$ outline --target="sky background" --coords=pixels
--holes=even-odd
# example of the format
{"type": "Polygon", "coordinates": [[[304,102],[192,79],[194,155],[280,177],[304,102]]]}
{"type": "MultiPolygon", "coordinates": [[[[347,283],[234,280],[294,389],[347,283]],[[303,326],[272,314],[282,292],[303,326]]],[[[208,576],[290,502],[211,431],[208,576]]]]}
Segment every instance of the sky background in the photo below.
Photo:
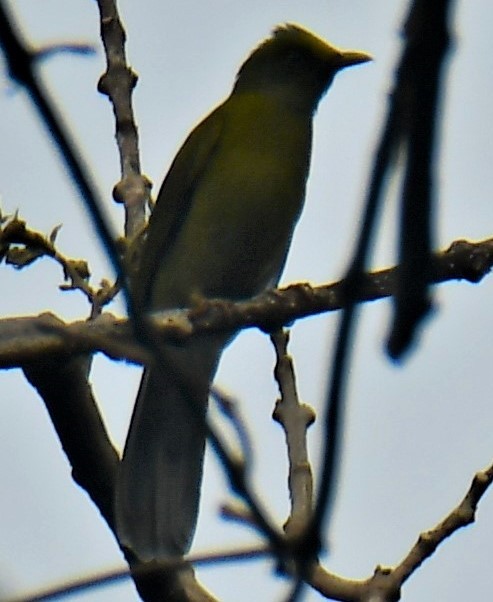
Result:
{"type": "MultiPolygon", "coordinates": [[[[177,2],[120,0],[119,5],[128,36],[128,60],[140,77],[134,97],[144,171],[158,188],[175,153],[192,126],[229,93],[237,69],[254,46],[278,23],[293,21],[311,29],[337,45],[369,51],[375,62],[342,72],[320,106],[315,122],[315,145],[305,211],[298,226],[282,282],[308,281],[314,284],[336,280],[343,274],[355,237],[371,161],[384,116],[401,45],[400,33],[407,1],[325,0],[284,1],[184,0],[177,2]]],[[[451,283],[436,289],[437,311],[425,329],[418,349],[400,367],[390,363],[383,352],[391,304],[382,301],[369,305],[362,311],[348,393],[344,453],[335,509],[329,532],[330,551],[323,564],[346,577],[366,578],[377,564],[393,565],[402,559],[421,531],[431,528],[463,497],[475,472],[487,466],[493,458],[493,425],[491,359],[493,278],[478,285],[451,283]]],[[[123,565],[118,547],[88,496],[72,482],[69,468],[40,400],[18,370],[0,373],[0,585],[4,598],[123,565]]],[[[459,238],[480,239],[492,236],[491,168],[493,152],[493,54],[491,50],[492,3],[486,0],[456,3],[454,49],[450,57],[438,176],[437,248],[459,238]]],[[[95,87],[104,68],[96,3],[90,0],[17,0],[9,2],[25,35],[35,46],[64,41],[90,42],[98,49],[95,57],[61,55],[42,63],[42,76],[84,154],[116,227],[121,229],[122,211],[111,200],[111,189],[119,177],[112,108],[95,87]]],[[[46,233],[62,222],[57,244],[65,255],[88,258],[96,281],[110,273],[104,254],[57,155],[24,92],[11,85],[3,69],[0,78],[0,196],[3,213],[19,212],[31,227],[46,233]]],[[[272,377],[273,353],[267,338],[253,330],[242,334],[224,355],[216,382],[238,398],[255,445],[254,483],[279,525],[287,517],[286,461],[282,430],[269,418],[277,393],[272,377]]],[[[456,534],[406,583],[402,595],[405,602],[483,600],[493,589],[493,496],[488,492],[480,505],[476,524],[456,534]]],[[[54,263],[44,259],[21,273],[0,265],[0,315],[30,315],[49,310],[68,320],[87,316],[87,307],[81,295],[57,291],[62,275],[54,263]]],[[[302,320],[293,327],[291,349],[302,399],[320,411],[337,318],[333,315],[302,320]]],[[[287,584],[274,576],[272,563],[261,561],[199,570],[200,577],[222,601],[281,600],[287,584]]],[[[139,369],[97,357],[93,369],[94,387],[114,443],[122,448],[139,376],[139,369]]],[[[215,459],[207,455],[202,510],[193,550],[201,551],[257,542],[256,536],[244,528],[220,521],[216,509],[230,497],[215,459]]],[[[372,266],[390,266],[394,261],[396,185],[390,187],[372,266]]],[[[131,581],[73,597],[88,602],[137,600],[131,581]]],[[[309,434],[310,453],[316,468],[321,447],[319,424],[309,434]]],[[[305,599],[320,599],[313,591],[305,599]]]]}

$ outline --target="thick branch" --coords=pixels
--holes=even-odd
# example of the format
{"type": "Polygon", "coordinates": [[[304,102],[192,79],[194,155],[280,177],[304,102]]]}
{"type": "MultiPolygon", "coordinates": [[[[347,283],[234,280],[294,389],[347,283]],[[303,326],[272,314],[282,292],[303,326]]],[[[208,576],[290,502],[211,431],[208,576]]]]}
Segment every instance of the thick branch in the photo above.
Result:
{"type": "MultiPolygon", "coordinates": [[[[180,341],[199,333],[221,332],[256,327],[269,331],[304,317],[341,309],[343,305],[343,282],[316,287],[305,284],[295,284],[283,289],[270,291],[250,300],[237,303],[221,300],[202,301],[193,309],[171,312],[162,312],[152,316],[156,330],[170,340],[180,341]]],[[[114,359],[124,359],[143,364],[150,359],[149,352],[134,340],[131,327],[127,320],[117,318],[107,312],[92,321],[79,321],[67,324],[51,314],[43,314],[37,317],[11,318],[0,320],[0,368],[12,368],[20,366],[46,354],[102,352],[114,359]]],[[[433,282],[437,284],[448,281],[461,279],[476,283],[488,274],[493,264],[493,238],[479,242],[456,241],[445,251],[435,254],[433,264],[433,282]]],[[[396,267],[366,274],[359,302],[365,302],[385,298],[393,294],[397,269],[396,267]]]]}
{"type": "Polygon", "coordinates": [[[387,345],[388,353],[394,358],[398,358],[408,351],[417,335],[419,325],[432,308],[429,287],[433,244],[435,235],[436,171],[440,163],[439,150],[439,124],[442,111],[440,102],[445,83],[444,68],[450,44],[449,23],[454,2],[450,0],[429,1],[425,0],[414,0],[404,27],[406,45],[398,68],[395,88],[392,98],[393,109],[396,113],[396,132],[404,160],[403,188],[400,203],[399,263],[402,267],[399,275],[394,302],[394,318],[387,345]]]}
{"type": "Polygon", "coordinates": [[[39,362],[24,366],[24,374],[43,399],[64,451],[71,465],[73,478],[91,497],[112,530],[114,530],[113,511],[113,491],[119,457],[110,441],[100,415],[88,381],[90,357],[69,355],[43,357],[39,362]]]}

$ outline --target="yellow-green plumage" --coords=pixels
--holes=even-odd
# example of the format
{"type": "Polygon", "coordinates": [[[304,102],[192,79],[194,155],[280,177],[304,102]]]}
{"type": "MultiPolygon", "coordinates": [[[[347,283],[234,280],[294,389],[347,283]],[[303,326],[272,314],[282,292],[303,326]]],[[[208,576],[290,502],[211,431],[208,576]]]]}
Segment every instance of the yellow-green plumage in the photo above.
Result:
{"type": "MultiPolygon", "coordinates": [[[[152,285],[151,306],[162,307],[166,295],[172,305],[189,302],[191,291],[210,297],[220,296],[234,299],[251,296],[276,281],[286,252],[286,241],[290,239],[295,221],[299,214],[304,193],[311,139],[311,124],[305,119],[291,120],[276,108],[276,104],[252,95],[247,99],[232,97],[195,130],[188,142],[190,153],[202,138],[214,136],[204,171],[200,175],[200,185],[193,188],[192,203],[187,209],[187,216],[171,249],[166,253],[164,262],[161,255],[158,274],[152,285]],[[265,141],[265,131],[274,124],[277,132],[274,140],[265,141]]],[[[155,237],[161,243],[159,230],[149,233],[155,237]]]]}
{"type": "MultiPolygon", "coordinates": [[[[193,130],[178,153],[163,183],[150,223],[142,261],[134,285],[139,307],[150,310],[189,306],[197,296],[235,299],[248,298],[277,283],[283,267],[293,231],[303,205],[310,160],[313,115],[320,99],[339,69],[369,60],[367,54],[338,50],[294,24],[276,28],[271,37],[257,48],[240,69],[231,96],[193,130]]],[[[138,396],[119,475],[115,509],[119,539],[143,561],[184,554],[188,550],[195,527],[198,506],[205,435],[203,425],[192,405],[206,410],[209,385],[213,378],[221,351],[228,341],[226,336],[200,337],[181,347],[168,345],[163,348],[168,362],[173,363],[174,371],[163,366],[146,369],[138,396]],[[173,374],[191,371],[196,373],[200,388],[192,393],[177,382],[173,374]]]]}

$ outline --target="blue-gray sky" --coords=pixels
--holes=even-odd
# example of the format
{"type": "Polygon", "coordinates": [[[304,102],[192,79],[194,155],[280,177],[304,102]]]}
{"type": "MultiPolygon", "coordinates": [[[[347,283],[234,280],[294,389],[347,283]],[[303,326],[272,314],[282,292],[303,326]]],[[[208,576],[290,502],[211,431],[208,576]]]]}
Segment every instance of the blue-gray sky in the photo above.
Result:
{"type": "MultiPolygon", "coordinates": [[[[305,212],[298,227],[283,281],[327,282],[341,277],[354,239],[371,160],[384,113],[401,42],[400,29],[407,2],[322,0],[273,2],[221,0],[168,2],[119,2],[128,37],[128,59],[140,78],[134,95],[144,170],[158,187],[180,143],[198,120],[229,93],[237,68],[248,53],[276,24],[294,20],[340,46],[366,50],[375,56],[375,62],[342,72],[321,105],[315,123],[315,148],[305,212]]],[[[421,531],[430,528],[461,499],[474,473],[491,462],[493,450],[490,365],[493,282],[489,279],[477,287],[464,283],[448,284],[437,290],[437,312],[424,331],[419,348],[401,368],[390,364],[381,350],[389,318],[388,302],[374,303],[363,310],[349,389],[343,463],[326,567],[348,577],[367,577],[377,564],[392,565],[402,558],[421,531]]],[[[123,566],[117,546],[90,500],[71,480],[70,471],[39,399],[17,370],[0,374],[0,477],[3,485],[0,501],[0,581],[5,591],[18,594],[95,571],[123,566]]],[[[481,239],[492,235],[493,221],[490,181],[493,135],[491,26],[493,7],[487,0],[472,0],[458,5],[443,120],[439,175],[438,247],[458,238],[481,239]]],[[[99,49],[96,58],[59,56],[43,64],[42,75],[85,155],[117,227],[121,227],[121,210],[111,202],[111,189],[119,177],[111,106],[95,89],[105,64],[99,45],[96,3],[86,0],[11,0],[24,32],[34,45],[71,40],[91,42],[99,49]]],[[[19,211],[32,227],[47,232],[57,223],[64,223],[57,242],[64,254],[88,257],[97,280],[110,272],[80,202],[24,93],[11,85],[3,72],[0,99],[0,193],[3,212],[19,211]]],[[[254,480],[276,519],[282,524],[288,509],[285,453],[281,431],[269,418],[277,391],[272,379],[273,354],[267,339],[255,331],[242,334],[225,355],[216,381],[239,398],[256,446],[254,480]]],[[[489,561],[493,552],[493,504],[488,493],[479,508],[477,524],[451,538],[402,590],[405,602],[480,600],[493,588],[489,561]]],[[[51,310],[68,319],[86,315],[85,302],[75,293],[59,293],[60,269],[45,259],[22,273],[1,265],[0,315],[24,315],[51,310]]],[[[336,317],[302,320],[293,329],[291,346],[303,400],[319,410],[336,317]]],[[[286,585],[273,576],[271,564],[261,562],[200,571],[201,579],[223,600],[278,600],[286,585]]],[[[95,388],[114,441],[121,448],[138,380],[138,370],[97,358],[94,370],[95,388]]],[[[202,515],[194,547],[197,551],[256,541],[252,533],[217,518],[217,508],[228,496],[214,457],[207,458],[202,515]]],[[[394,257],[396,186],[391,186],[373,266],[391,265],[394,257]]],[[[78,596],[88,602],[137,599],[130,583],[78,596]]],[[[320,431],[317,425],[310,431],[310,453],[317,464],[320,431]]]]}

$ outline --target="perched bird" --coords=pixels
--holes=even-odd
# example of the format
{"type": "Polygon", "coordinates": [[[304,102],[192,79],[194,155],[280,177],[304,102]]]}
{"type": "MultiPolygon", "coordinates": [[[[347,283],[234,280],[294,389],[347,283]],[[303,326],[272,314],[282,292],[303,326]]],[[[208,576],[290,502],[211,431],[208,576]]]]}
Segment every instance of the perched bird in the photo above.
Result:
{"type": "MultiPolygon", "coordinates": [[[[138,307],[144,311],[189,307],[199,298],[247,299],[276,284],[283,268],[292,235],[303,205],[311,154],[313,114],[338,71],[371,59],[365,52],[339,50],[297,25],[289,24],[277,27],[269,38],[258,46],[239,69],[231,95],[194,129],[178,152],[161,187],[149,225],[141,261],[132,285],[138,307]]],[[[210,387],[222,351],[234,335],[199,336],[184,344],[161,344],[166,365],[148,365],[142,379],[117,480],[115,514],[120,542],[143,561],[158,560],[188,552],[197,521],[205,440],[204,420],[210,387]],[[191,382],[183,383],[188,373],[191,382]]]]}

